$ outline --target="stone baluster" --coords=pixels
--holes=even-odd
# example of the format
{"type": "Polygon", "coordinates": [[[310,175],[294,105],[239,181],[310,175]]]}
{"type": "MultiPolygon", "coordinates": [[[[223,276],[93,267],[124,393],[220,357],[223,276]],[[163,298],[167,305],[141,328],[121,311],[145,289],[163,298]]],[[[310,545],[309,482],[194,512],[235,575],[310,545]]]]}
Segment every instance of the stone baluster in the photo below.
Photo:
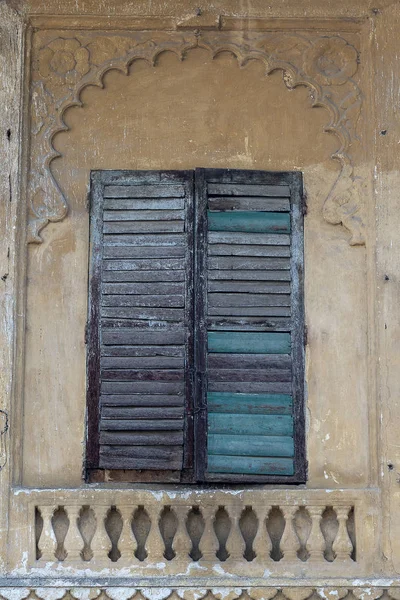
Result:
{"type": "Polygon", "coordinates": [[[165,551],[165,544],[159,527],[160,515],[160,507],[158,504],[153,506],[146,506],[146,511],[150,519],[150,530],[145,544],[147,555],[147,560],[154,564],[165,561],[164,553],[165,551]]]}
{"type": "Polygon", "coordinates": [[[121,555],[120,560],[129,563],[138,562],[135,556],[136,544],[132,529],[132,523],[134,508],[136,507],[124,506],[118,506],[117,509],[121,515],[122,523],[122,528],[120,537],[118,541],[118,548],[121,555]]]}
{"type": "Polygon", "coordinates": [[[57,546],[57,542],[52,524],[52,520],[56,507],[54,506],[44,506],[39,508],[43,521],[43,527],[39,543],[39,547],[41,554],[41,560],[47,562],[53,562],[56,560],[55,555],[55,551],[57,546]]]}
{"type": "Polygon", "coordinates": [[[334,506],[333,508],[336,514],[339,525],[338,531],[332,547],[338,561],[343,561],[347,562],[351,560],[351,554],[353,550],[353,545],[349,536],[347,528],[347,521],[350,510],[350,506],[334,506]]]}
{"type": "Polygon", "coordinates": [[[272,506],[261,506],[253,508],[258,520],[258,528],[253,543],[253,551],[255,552],[256,556],[255,560],[262,564],[270,560],[270,554],[272,550],[272,543],[266,527],[266,522],[272,506]]]}
{"type": "Polygon", "coordinates": [[[187,530],[186,521],[190,507],[186,506],[178,506],[174,508],[174,512],[177,518],[178,525],[173,542],[173,549],[175,553],[175,560],[185,563],[192,561],[189,556],[192,548],[192,542],[187,530]]]}
{"type": "Polygon", "coordinates": [[[306,548],[309,554],[309,562],[323,562],[324,560],[325,541],[321,529],[321,524],[322,514],[326,507],[316,506],[309,506],[307,509],[312,521],[310,534],[306,544],[306,548]]]}
{"type": "Polygon", "coordinates": [[[283,513],[285,522],[285,526],[280,543],[280,549],[283,555],[283,560],[288,562],[297,560],[298,558],[297,553],[299,549],[299,540],[294,527],[294,516],[298,509],[298,506],[282,506],[281,509],[283,513]]]}
{"type": "Polygon", "coordinates": [[[110,508],[109,506],[95,506],[91,507],[95,514],[96,522],[96,529],[91,544],[91,549],[93,553],[93,559],[98,562],[108,562],[109,558],[108,555],[111,550],[112,544],[105,528],[105,521],[110,508]]]}
{"type": "Polygon", "coordinates": [[[243,561],[244,554],[246,546],[245,541],[241,532],[239,524],[241,515],[244,507],[241,505],[234,504],[228,507],[228,509],[231,525],[226,544],[226,549],[228,553],[228,558],[226,562],[243,561]]]}
{"type": "Polygon", "coordinates": [[[82,560],[81,554],[83,547],[83,540],[78,526],[78,522],[81,506],[77,505],[71,505],[69,506],[65,506],[65,510],[69,521],[68,529],[64,541],[64,547],[67,553],[66,559],[69,561],[78,561],[82,560]]]}
{"type": "Polygon", "coordinates": [[[216,506],[202,506],[201,511],[205,524],[204,530],[199,543],[199,549],[202,554],[202,561],[211,562],[216,562],[216,554],[219,548],[219,543],[214,528],[214,521],[217,508],[216,506]]]}

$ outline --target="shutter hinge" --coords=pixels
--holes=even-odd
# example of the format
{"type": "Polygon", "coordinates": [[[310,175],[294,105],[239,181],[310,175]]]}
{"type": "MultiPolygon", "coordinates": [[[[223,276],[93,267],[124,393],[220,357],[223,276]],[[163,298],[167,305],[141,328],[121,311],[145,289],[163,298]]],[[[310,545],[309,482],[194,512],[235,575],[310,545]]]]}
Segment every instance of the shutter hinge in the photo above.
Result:
{"type": "Polygon", "coordinates": [[[85,324],[84,337],[84,342],[86,346],[88,343],[88,337],[89,327],[88,323],[85,324]]]}

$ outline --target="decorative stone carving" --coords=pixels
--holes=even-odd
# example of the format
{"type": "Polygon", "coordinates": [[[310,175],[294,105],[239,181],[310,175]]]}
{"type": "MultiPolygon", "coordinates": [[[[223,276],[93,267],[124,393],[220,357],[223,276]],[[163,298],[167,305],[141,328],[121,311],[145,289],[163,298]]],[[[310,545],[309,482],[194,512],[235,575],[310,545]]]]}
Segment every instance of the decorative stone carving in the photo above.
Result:
{"type": "Polygon", "coordinates": [[[342,170],[326,200],[323,212],[324,218],[331,224],[342,224],[351,232],[350,245],[364,244],[363,225],[361,214],[361,195],[349,149],[356,138],[355,130],[361,107],[360,89],[352,78],[358,67],[358,52],[348,41],[337,35],[323,36],[276,32],[231,32],[210,30],[200,33],[195,31],[129,32],[113,36],[106,32],[71,32],[70,37],[55,37],[42,42],[40,30],[34,37],[31,101],[32,160],[29,183],[30,215],[28,241],[41,243],[40,232],[48,222],[60,221],[66,216],[68,208],[66,200],[51,170],[51,161],[59,155],[51,143],[57,133],[68,129],[63,120],[64,111],[73,106],[81,106],[80,94],[87,85],[103,86],[103,76],[111,69],[117,69],[127,74],[130,64],[137,59],[143,59],[156,66],[158,56],[165,51],[172,51],[183,61],[191,49],[198,47],[208,50],[213,58],[223,51],[229,51],[236,57],[240,66],[254,59],[264,62],[268,74],[278,69],[283,71],[285,83],[289,89],[303,85],[309,87],[313,106],[322,106],[330,113],[330,122],[324,131],[336,133],[342,147],[331,157],[341,162],[342,170]]]}

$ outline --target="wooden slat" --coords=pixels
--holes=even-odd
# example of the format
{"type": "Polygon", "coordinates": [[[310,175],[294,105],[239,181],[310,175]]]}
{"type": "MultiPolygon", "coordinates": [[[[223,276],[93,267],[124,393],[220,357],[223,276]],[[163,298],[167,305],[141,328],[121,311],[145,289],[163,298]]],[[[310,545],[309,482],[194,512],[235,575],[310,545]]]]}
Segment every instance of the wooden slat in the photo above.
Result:
{"type": "Polygon", "coordinates": [[[184,246],[159,246],[161,247],[153,246],[111,246],[104,246],[103,253],[103,258],[128,258],[126,259],[139,258],[145,259],[154,258],[162,258],[179,257],[183,258],[185,256],[186,250],[184,246]]]}
{"type": "Polygon", "coordinates": [[[208,183],[208,196],[252,196],[290,197],[290,187],[286,185],[279,185],[275,186],[269,185],[239,184],[235,183],[208,183]]]}
{"type": "Polygon", "coordinates": [[[227,381],[222,382],[210,381],[208,387],[209,392],[222,392],[245,393],[267,393],[290,394],[292,393],[292,384],[289,382],[240,382],[236,381],[226,382],[227,381]]]}
{"type": "Polygon", "coordinates": [[[179,357],[184,358],[185,354],[185,350],[184,346],[180,346],[168,345],[164,346],[156,345],[150,345],[146,346],[142,345],[110,346],[102,346],[102,357],[161,357],[179,357]]]}
{"type": "Polygon", "coordinates": [[[208,434],[208,455],[243,456],[276,457],[274,456],[287,457],[293,457],[294,453],[294,446],[293,437],[287,436],[260,436],[252,435],[250,444],[248,437],[239,435],[208,434]]]}
{"type": "Polygon", "coordinates": [[[100,431],[100,443],[107,445],[126,445],[130,446],[159,445],[164,445],[177,446],[183,443],[183,431],[148,431],[144,432],[134,431],[100,431]]]}
{"type": "Polygon", "coordinates": [[[101,368],[104,369],[108,368],[115,369],[130,369],[145,368],[149,369],[158,368],[184,368],[184,357],[156,356],[140,357],[118,357],[114,356],[110,357],[101,357],[101,368]]]}
{"type": "MultiPolygon", "coordinates": [[[[216,256],[208,257],[208,268],[211,270],[265,270],[286,270],[290,269],[290,258],[261,257],[227,256],[222,257],[216,256]]],[[[216,278],[220,278],[218,274],[216,278]]],[[[246,279],[250,277],[249,276],[244,278],[246,279]]]]}
{"type": "MultiPolygon", "coordinates": [[[[277,269],[276,271],[260,270],[245,270],[241,269],[235,270],[208,270],[208,280],[234,280],[253,281],[284,280],[290,280],[290,270],[281,270],[277,269]],[[286,273],[288,277],[285,277],[286,273]]],[[[277,265],[274,263],[273,267],[277,265]]]]}
{"type": "Polygon", "coordinates": [[[183,268],[183,262],[181,258],[160,258],[158,259],[135,259],[131,260],[127,259],[119,260],[107,259],[103,261],[103,271],[107,271],[112,270],[112,271],[131,270],[165,270],[179,270],[183,268]]]}
{"type": "Polygon", "coordinates": [[[183,197],[185,194],[185,187],[182,185],[163,184],[159,185],[106,185],[104,189],[104,198],[156,198],[179,197],[183,197]]]}
{"type": "Polygon", "coordinates": [[[209,231],[216,231],[237,232],[282,234],[290,232],[290,214],[284,213],[245,211],[213,212],[208,210],[208,227],[209,231]]]}
{"type": "Polygon", "coordinates": [[[101,317],[111,317],[133,319],[131,318],[140,319],[147,321],[173,321],[177,323],[182,322],[184,317],[184,310],[177,308],[127,307],[101,307],[101,317]]]}
{"type": "Polygon", "coordinates": [[[216,317],[208,316],[207,325],[208,330],[245,331],[263,331],[290,332],[291,328],[291,319],[287,317],[231,317],[216,317]]]}
{"type": "Polygon", "coordinates": [[[153,419],[144,420],[140,419],[136,420],[130,419],[102,419],[100,423],[100,429],[103,431],[157,431],[178,431],[183,429],[184,421],[183,419],[161,419],[157,420],[153,419]]]}
{"type": "Polygon", "coordinates": [[[219,369],[221,370],[213,369],[209,369],[208,376],[210,382],[223,382],[225,381],[230,382],[234,381],[239,382],[291,382],[291,369],[274,369],[270,368],[266,369],[251,369],[247,368],[245,369],[219,369]]]}
{"type": "Polygon", "coordinates": [[[210,243],[208,247],[208,256],[242,256],[265,257],[290,257],[290,246],[278,246],[270,245],[266,246],[246,244],[247,245],[233,244],[226,244],[210,243]]]}
{"type": "Polygon", "coordinates": [[[182,460],[182,447],[166,445],[166,446],[159,445],[153,446],[149,445],[143,446],[133,446],[130,448],[125,445],[117,446],[119,445],[103,445],[100,452],[102,457],[125,457],[132,460],[139,459],[157,459],[164,460],[173,459],[173,462],[180,461],[182,460]]]}
{"type": "Polygon", "coordinates": [[[107,283],[103,284],[102,289],[103,294],[110,295],[120,294],[141,295],[151,294],[160,295],[173,294],[171,295],[183,294],[185,290],[184,282],[146,282],[134,283],[128,282],[126,283],[107,283]]]}
{"type": "Polygon", "coordinates": [[[291,369],[291,357],[287,354],[249,354],[237,353],[233,354],[229,353],[209,353],[208,358],[208,368],[213,369],[269,369],[286,371],[291,369]]]}
{"type": "Polygon", "coordinates": [[[285,234],[248,233],[240,232],[222,232],[210,231],[208,235],[208,240],[209,244],[238,244],[261,245],[269,245],[273,246],[282,245],[286,246],[290,245],[290,236],[285,234]]]}
{"type": "Polygon", "coordinates": [[[210,197],[208,201],[208,206],[210,210],[247,210],[262,211],[285,212],[289,212],[290,208],[290,202],[289,198],[271,197],[261,197],[251,196],[249,197],[231,196],[210,197]]]}
{"type": "Polygon", "coordinates": [[[260,294],[220,293],[208,293],[208,301],[210,308],[215,307],[235,307],[239,306],[250,307],[289,306],[291,305],[291,299],[290,294],[260,294]]]}
{"type": "Polygon", "coordinates": [[[131,394],[131,393],[142,394],[169,394],[174,395],[183,394],[184,390],[184,381],[102,381],[101,390],[102,395],[131,394]]]}
{"type": "Polygon", "coordinates": [[[232,292],[252,294],[290,294],[290,283],[280,282],[272,281],[274,282],[243,282],[235,280],[233,281],[221,280],[210,280],[207,287],[209,292],[232,292]]]}
{"type": "Polygon", "coordinates": [[[105,222],[112,221],[129,221],[133,222],[142,221],[176,221],[183,220],[185,215],[183,210],[105,210],[103,214],[103,219],[105,222]]]}
{"type": "Polygon", "coordinates": [[[186,241],[184,235],[178,233],[174,234],[161,234],[157,235],[147,234],[104,234],[104,245],[121,245],[152,246],[185,246],[186,241]]]}
{"type": "Polygon", "coordinates": [[[184,297],[181,295],[173,295],[169,294],[163,295],[140,295],[130,294],[124,295],[103,295],[102,302],[102,306],[107,307],[169,307],[178,308],[184,306],[184,297]]]}
{"type": "Polygon", "coordinates": [[[133,383],[144,381],[167,381],[172,382],[179,381],[183,381],[184,377],[184,374],[181,369],[173,370],[129,370],[122,369],[118,370],[104,369],[101,372],[103,383],[113,380],[116,381],[129,381],[133,383]]]}
{"type": "Polygon", "coordinates": [[[208,458],[208,472],[213,473],[232,473],[258,475],[292,475],[294,472],[294,464],[292,459],[277,457],[268,458],[252,457],[237,457],[218,455],[210,455],[208,458]]]}
{"type": "Polygon", "coordinates": [[[281,414],[283,415],[292,414],[292,396],[283,394],[236,394],[225,392],[209,392],[207,396],[207,405],[210,413],[254,414],[281,414]]]}
{"type": "Polygon", "coordinates": [[[164,470],[176,470],[180,471],[182,467],[182,451],[173,459],[161,460],[160,458],[154,459],[136,459],[126,458],[118,456],[114,457],[110,456],[105,457],[101,455],[100,463],[100,467],[105,469],[148,470],[153,470],[157,471],[164,470]]]}
{"type": "Polygon", "coordinates": [[[180,210],[184,208],[185,204],[185,200],[182,196],[181,198],[176,198],[166,199],[160,198],[150,199],[148,198],[144,199],[130,198],[124,199],[120,198],[114,199],[104,199],[104,210],[161,210],[163,209],[168,210],[180,210]]]}
{"type": "Polygon", "coordinates": [[[102,276],[103,282],[156,282],[185,281],[185,272],[182,270],[169,271],[165,270],[156,271],[139,271],[103,271],[102,276]]]}
{"type": "Polygon", "coordinates": [[[118,419],[128,419],[132,420],[141,419],[155,419],[159,420],[178,419],[183,419],[183,407],[168,407],[164,406],[160,407],[153,407],[119,406],[113,405],[111,406],[102,406],[101,413],[101,418],[107,419],[108,418],[113,420],[118,419]]]}
{"type": "Polygon", "coordinates": [[[178,329],[163,329],[159,330],[137,329],[133,330],[127,329],[121,329],[117,331],[113,330],[102,330],[102,343],[112,345],[123,345],[132,344],[136,346],[145,345],[163,345],[168,346],[178,344],[183,344],[185,341],[185,331],[178,329]]]}
{"type": "Polygon", "coordinates": [[[184,402],[183,395],[148,394],[112,394],[108,395],[104,395],[100,397],[100,405],[103,406],[149,406],[153,407],[158,406],[162,407],[169,406],[183,406],[184,402]]]}
{"type": "Polygon", "coordinates": [[[262,415],[258,414],[250,415],[247,414],[211,413],[208,416],[208,428],[210,434],[257,435],[293,436],[293,418],[288,415],[262,415]]]}
{"type": "Polygon", "coordinates": [[[104,234],[134,234],[143,232],[143,233],[147,232],[150,234],[157,233],[184,232],[184,222],[180,220],[176,221],[164,221],[161,220],[157,221],[126,221],[104,222],[103,227],[104,234]]]}
{"type": "Polygon", "coordinates": [[[236,307],[208,307],[208,317],[219,316],[229,317],[230,316],[239,317],[254,316],[252,317],[261,316],[266,319],[277,316],[280,317],[290,316],[291,312],[290,307],[286,306],[251,307],[240,306],[236,307]]]}

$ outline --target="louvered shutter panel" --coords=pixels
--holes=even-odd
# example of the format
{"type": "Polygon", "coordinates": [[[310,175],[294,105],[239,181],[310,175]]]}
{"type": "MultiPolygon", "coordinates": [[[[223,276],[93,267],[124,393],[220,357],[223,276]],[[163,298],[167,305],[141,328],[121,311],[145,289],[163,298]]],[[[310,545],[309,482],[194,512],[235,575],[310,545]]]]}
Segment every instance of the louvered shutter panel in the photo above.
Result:
{"type": "Polygon", "coordinates": [[[185,439],[190,435],[191,423],[190,419],[192,395],[191,386],[193,316],[192,312],[193,210],[193,174],[189,172],[103,172],[93,173],[91,219],[91,277],[90,302],[88,442],[89,467],[108,469],[157,470],[179,471],[190,466],[191,456],[190,447],[185,448],[185,439]],[[98,405],[97,423],[93,416],[98,405]]]}
{"type": "Polygon", "coordinates": [[[275,174],[251,171],[197,170],[196,175],[197,202],[196,249],[198,256],[196,278],[196,325],[198,329],[196,351],[199,368],[196,443],[197,478],[210,481],[304,481],[303,350],[304,346],[303,283],[302,179],[299,173],[275,174]]]}

